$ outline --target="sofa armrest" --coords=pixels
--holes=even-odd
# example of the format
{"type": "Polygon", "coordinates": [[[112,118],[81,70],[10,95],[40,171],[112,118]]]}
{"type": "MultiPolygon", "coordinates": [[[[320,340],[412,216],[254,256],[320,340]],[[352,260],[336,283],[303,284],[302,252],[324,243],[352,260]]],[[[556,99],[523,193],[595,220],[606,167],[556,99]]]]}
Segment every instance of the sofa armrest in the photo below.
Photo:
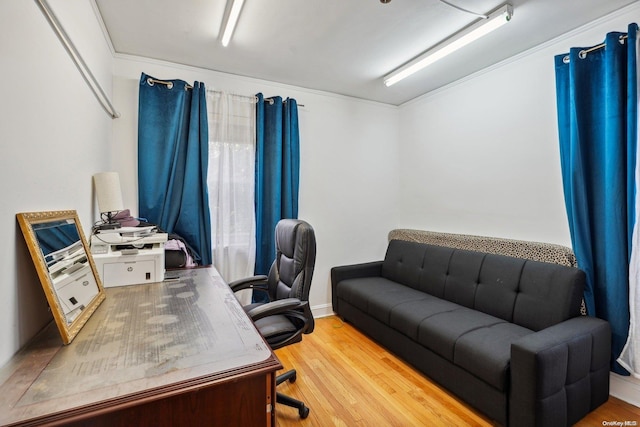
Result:
{"type": "Polygon", "coordinates": [[[376,261],[372,262],[334,267],[331,270],[332,302],[333,310],[336,311],[337,303],[337,296],[336,287],[339,282],[350,279],[365,277],[372,277],[381,276],[382,272],[382,267],[383,261],[376,261]]]}
{"type": "Polygon", "coordinates": [[[334,267],[331,270],[331,275],[332,283],[337,283],[340,281],[355,278],[376,276],[380,276],[382,273],[382,267],[383,261],[376,261],[372,262],[334,267]]]}
{"type": "Polygon", "coordinates": [[[510,368],[511,378],[509,405],[509,424],[513,426],[567,426],[572,425],[608,399],[609,391],[609,370],[611,339],[611,332],[608,322],[594,317],[580,316],[568,320],[522,338],[512,343],[510,368]]]}

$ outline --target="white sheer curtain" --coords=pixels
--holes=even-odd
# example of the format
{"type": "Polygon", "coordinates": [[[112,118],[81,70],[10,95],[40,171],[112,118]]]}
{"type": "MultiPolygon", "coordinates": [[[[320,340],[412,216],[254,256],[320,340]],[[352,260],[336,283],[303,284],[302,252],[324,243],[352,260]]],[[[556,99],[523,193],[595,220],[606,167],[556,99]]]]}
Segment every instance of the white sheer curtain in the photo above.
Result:
{"type": "MultiPolygon", "coordinates": [[[[255,260],[255,219],[254,196],[255,144],[255,100],[253,96],[243,96],[214,91],[207,91],[207,100],[209,141],[209,162],[207,182],[208,183],[211,218],[213,264],[227,282],[253,275],[255,260]]],[[[237,292],[237,297],[243,305],[251,303],[251,290],[237,292]]]]}
{"type": "MultiPolygon", "coordinates": [[[[640,194],[636,194],[635,199],[635,221],[632,238],[632,250],[629,271],[629,304],[630,320],[628,338],[620,356],[617,361],[623,367],[635,378],[640,379],[640,318],[639,314],[640,310],[640,194]]],[[[636,185],[636,189],[640,188],[640,132],[637,133],[638,140],[637,144],[635,177],[636,185]]],[[[636,58],[640,58],[640,40],[636,40],[636,58]]],[[[638,121],[640,124],[640,93],[638,93],[638,121]]],[[[639,91],[640,91],[640,72],[636,77],[639,91]]]]}

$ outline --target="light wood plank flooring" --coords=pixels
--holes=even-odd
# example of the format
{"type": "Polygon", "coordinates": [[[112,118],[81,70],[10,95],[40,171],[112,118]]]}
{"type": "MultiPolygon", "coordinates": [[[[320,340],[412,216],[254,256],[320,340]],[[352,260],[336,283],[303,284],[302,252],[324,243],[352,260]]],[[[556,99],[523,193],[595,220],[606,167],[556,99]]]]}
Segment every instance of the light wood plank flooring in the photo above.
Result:
{"type": "MultiPolygon", "coordinates": [[[[276,354],[287,369],[295,367],[299,377],[294,384],[286,383],[278,386],[278,390],[304,401],[311,409],[309,417],[303,421],[299,419],[297,409],[277,405],[277,427],[310,426],[326,427],[331,426],[349,427],[356,426],[492,426],[491,421],[469,407],[351,326],[333,316],[316,320],[316,328],[312,334],[305,335],[302,342],[277,350],[276,354]]],[[[583,419],[577,426],[602,426],[604,421],[634,421],[640,427],[640,408],[625,403],[611,396],[609,401],[583,419]]]]}

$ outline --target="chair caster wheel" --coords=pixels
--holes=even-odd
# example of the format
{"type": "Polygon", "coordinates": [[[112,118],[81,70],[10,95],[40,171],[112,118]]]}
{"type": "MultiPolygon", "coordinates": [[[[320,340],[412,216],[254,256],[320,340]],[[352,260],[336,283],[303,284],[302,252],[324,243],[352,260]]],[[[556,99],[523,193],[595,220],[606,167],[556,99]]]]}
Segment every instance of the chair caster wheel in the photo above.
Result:
{"type": "Polygon", "coordinates": [[[308,417],[310,410],[308,407],[304,406],[299,409],[299,415],[301,419],[304,419],[308,417]]]}
{"type": "Polygon", "coordinates": [[[289,378],[289,382],[291,383],[295,383],[296,379],[297,379],[297,375],[295,373],[289,378]]]}

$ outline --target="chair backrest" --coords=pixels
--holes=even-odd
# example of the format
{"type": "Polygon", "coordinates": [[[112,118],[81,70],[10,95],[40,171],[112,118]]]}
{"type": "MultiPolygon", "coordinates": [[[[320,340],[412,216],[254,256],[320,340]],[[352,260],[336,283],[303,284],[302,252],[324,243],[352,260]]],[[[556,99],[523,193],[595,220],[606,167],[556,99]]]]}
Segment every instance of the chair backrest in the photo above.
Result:
{"type": "Polygon", "coordinates": [[[295,219],[282,219],[277,223],[275,231],[276,258],[271,266],[269,274],[269,293],[272,300],[294,297],[304,301],[308,301],[310,288],[315,264],[316,252],[316,245],[315,234],[312,226],[303,220],[295,219]]]}

